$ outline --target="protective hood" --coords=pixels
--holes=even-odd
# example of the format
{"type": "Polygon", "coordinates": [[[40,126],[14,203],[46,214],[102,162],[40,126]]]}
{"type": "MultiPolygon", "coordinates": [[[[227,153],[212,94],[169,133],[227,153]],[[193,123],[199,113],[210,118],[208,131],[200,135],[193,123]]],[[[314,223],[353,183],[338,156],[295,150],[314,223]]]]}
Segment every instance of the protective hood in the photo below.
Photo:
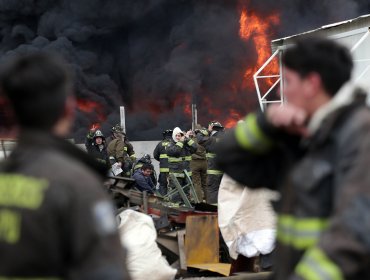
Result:
{"type": "Polygon", "coordinates": [[[178,142],[176,138],[176,134],[181,133],[185,134],[184,133],[179,127],[175,127],[177,128],[174,128],[172,135],[172,139],[176,142],[178,142]]]}

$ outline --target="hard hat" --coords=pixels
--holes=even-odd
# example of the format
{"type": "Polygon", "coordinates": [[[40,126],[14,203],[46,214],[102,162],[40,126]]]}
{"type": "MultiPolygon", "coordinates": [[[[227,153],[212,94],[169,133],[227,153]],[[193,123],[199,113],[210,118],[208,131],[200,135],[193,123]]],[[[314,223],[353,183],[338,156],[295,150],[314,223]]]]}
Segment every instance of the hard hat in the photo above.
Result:
{"type": "Polygon", "coordinates": [[[217,128],[221,129],[225,128],[221,125],[221,123],[217,121],[213,121],[209,124],[213,126],[213,128],[217,128]]]}
{"type": "Polygon", "coordinates": [[[94,134],[94,139],[98,137],[100,137],[104,139],[105,138],[103,134],[100,130],[96,130],[94,134]]]}
{"type": "Polygon", "coordinates": [[[123,133],[123,129],[120,124],[117,124],[111,128],[111,131],[114,133],[118,133],[116,132],[120,133],[123,133]]]}
{"type": "Polygon", "coordinates": [[[172,131],[172,129],[168,129],[162,132],[163,137],[164,136],[172,136],[173,129],[172,131]]]}

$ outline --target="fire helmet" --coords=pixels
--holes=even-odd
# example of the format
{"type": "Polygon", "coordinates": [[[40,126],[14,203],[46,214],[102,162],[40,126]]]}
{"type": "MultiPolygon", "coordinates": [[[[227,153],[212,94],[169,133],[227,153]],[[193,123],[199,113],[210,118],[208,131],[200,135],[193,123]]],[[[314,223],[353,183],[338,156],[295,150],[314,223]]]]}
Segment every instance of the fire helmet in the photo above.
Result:
{"type": "Polygon", "coordinates": [[[96,130],[96,132],[95,132],[93,137],[94,139],[98,137],[101,137],[104,141],[105,138],[103,134],[100,130],[96,130]]]}
{"type": "Polygon", "coordinates": [[[111,128],[112,133],[123,133],[123,129],[120,124],[117,124],[111,128]]]}
{"type": "Polygon", "coordinates": [[[218,131],[219,130],[223,130],[224,128],[221,124],[221,123],[217,121],[214,121],[210,122],[210,125],[212,125],[213,129],[218,131]]]}
{"type": "Polygon", "coordinates": [[[168,129],[162,132],[163,137],[165,137],[172,136],[173,130],[172,129],[168,129]]]}

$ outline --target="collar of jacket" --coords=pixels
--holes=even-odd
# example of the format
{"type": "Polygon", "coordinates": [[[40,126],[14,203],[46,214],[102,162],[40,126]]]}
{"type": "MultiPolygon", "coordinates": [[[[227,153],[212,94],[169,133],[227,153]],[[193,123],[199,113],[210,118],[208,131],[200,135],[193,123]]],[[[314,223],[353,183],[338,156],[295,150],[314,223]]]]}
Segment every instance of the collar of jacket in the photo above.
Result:
{"type": "Polygon", "coordinates": [[[308,127],[310,135],[308,139],[303,139],[303,145],[306,146],[310,144],[308,143],[314,144],[313,146],[319,145],[323,142],[329,137],[333,134],[333,130],[337,125],[341,125],[345,120],[344,118],[354,109],[358,107],[366,104],[366,93],[364,89],[357,87],[350,83],[348,83],[342,87],[335,97],[328,103],[317,111],[312,118],[310,122],[308,127]]]}
{"type": "Polygon", "coordinates": [[[76,160],[104,178],[107,174],[107,167],[97,161],[92,157],[82,150],[77,147],[69,141],[53,135],[49,132],[33,130],[23,130],[20,134],[18,140],[18,144],[19,148],[38,148],[44,150],[48,149],[55,150],[75,159],[76,160]]]}
{"type": "Polygon", "coordinates": [[[331,114],[339,109],[347,106],[351,104],[354,100],[359,91],[363,91],[360,88],[355,86],[352,82],[347,82],[349,83],[344,84],[334,97],[326,104],[317,110],[312,117],[309,123],[308,128],[310,135],[314,135],[318,131],[325,119],[327,119],[331,114]]]}

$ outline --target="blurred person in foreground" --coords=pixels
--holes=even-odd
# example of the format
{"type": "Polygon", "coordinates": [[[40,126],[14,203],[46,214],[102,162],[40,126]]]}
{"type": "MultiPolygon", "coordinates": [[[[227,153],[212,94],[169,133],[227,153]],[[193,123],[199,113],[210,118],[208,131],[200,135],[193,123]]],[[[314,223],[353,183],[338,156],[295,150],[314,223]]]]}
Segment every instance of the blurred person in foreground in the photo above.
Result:
{"type": "Polygon", "coordinates": [[[124,250],[120,243],[112,204],[102,188],[106,167],[97,162],[86,153],[64,139],[68,136],[74,119],[75,102],[72,92],[72,82],[69,76],[67,67],[61,59],[50,54],[42,53],[14,57],[1,69],[0,80],[1,91],[8,99],[14,110],[20,129],[17,146],[8,159],[0,165],[0,279],[129,279],[126,268],[124,250]]]}
{"type": "Polygon", "coordinates": [[[239,182],[253,188],[264,186],[281,192],[282,198],[277,207],[278,212],[277,253],[274,270],[274,279],[284,280],[349,279],[370,279],[370,221],[367,217],[370,207],[370,174],[368,170],[370,163],[370,112],[366,104],[366,93],[350,81],[353,64],[351,56],[347,49],[328,39],[308,38],[299,41],[284,52],[282,59],[284,67],[284,95],[287,101],[284,106],[270,105],[264,113],[251,114],[231,132],[224,137],[218,151],[218,163],[225,172],[239,182]]]}

